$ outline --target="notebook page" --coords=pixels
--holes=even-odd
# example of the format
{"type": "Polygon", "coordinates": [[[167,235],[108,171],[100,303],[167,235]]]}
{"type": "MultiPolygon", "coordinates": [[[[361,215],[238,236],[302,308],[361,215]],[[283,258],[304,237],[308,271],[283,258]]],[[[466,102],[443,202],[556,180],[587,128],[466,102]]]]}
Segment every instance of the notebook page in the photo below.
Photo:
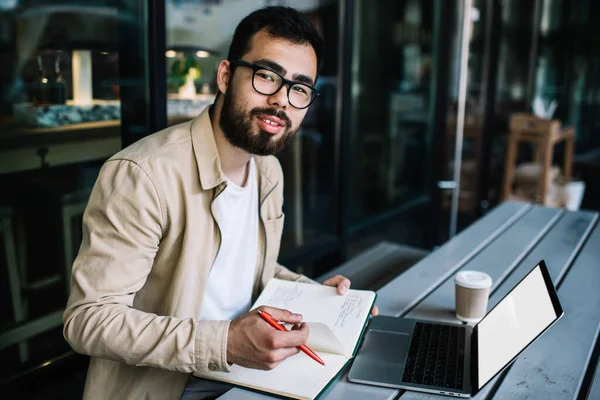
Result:
{"type": "Polygon", "coordinates": [[[196,375],[200,377],[222,381],[292,397],[313,399],[320,392],[339,371],[347,361],[346,357],[325,353],[317,353],[327,365],[323,366],[301,352],[283,361],[274,370],[266,371],[246,368],[236,365],[230,366],[230,372],[209,372],[196,375]]]}
{"type": "Polygon", "coordinates": [[[336,288],[322,285],[293,282],[276,279],[271,279],[255,303],[252,308],[264,305],[287,309],[295,313],[302,313],[304,322],[318,322],[327,325],[343,345],[347,356],[351,356],[367,318],[375,296],[374,291],[350,290],[346,295],[339,295],[336,288]]]}
{"type": "Polygon", "coordinates": [[[314,351],[321,352],[327,352],[327,353],[343,355],[347,353],[347,351],[330,328],[326,324],[315,322],[308,322],[307,324],[309,328],[309,336],[306,344],[314,351]]]}

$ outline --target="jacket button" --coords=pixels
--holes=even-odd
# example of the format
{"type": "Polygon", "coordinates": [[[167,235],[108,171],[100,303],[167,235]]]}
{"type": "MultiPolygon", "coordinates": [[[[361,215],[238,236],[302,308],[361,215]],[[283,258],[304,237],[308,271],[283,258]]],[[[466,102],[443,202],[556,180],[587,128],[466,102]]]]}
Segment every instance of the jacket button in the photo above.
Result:
{"type": "Polygon", "coordinates": [[[210,368],[208,369],[212,371],[216,371],[218,370],[218,366],[214,363],[210,363],[208,367],[210,368]]]}

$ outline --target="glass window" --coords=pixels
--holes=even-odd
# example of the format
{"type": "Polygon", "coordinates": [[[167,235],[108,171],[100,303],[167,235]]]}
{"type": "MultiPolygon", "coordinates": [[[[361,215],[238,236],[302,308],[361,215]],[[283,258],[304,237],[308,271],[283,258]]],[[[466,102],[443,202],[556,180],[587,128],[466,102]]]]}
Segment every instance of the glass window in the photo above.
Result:
{"type": "Polygon", "coordinates": [[[433,101],[430,97],[433,53],[433,31],[434,1],[403,0],[391,2],[358,1],[355,12],[356,24],[354,35],[354,55],[352,84],[353,107],[351,173],[350,218],[351,226],[358,227],[368,224],[370,220],[393,210],[423,201],[429,195],[433,178],[431,158],[432,141],[430,118],[433,101]]]}
{"type": "MultiPolygon", "coordinates": [[[[541,0],[541,14],[535,30],[539,44],[533,67],[535,72],[530,83],[533,88],[533,100],[541,105],[541,109],[554,110],[553,118],[560,120],[562,125],[575,127],[575,146],[573,160],[574,182],[568,185],[564,197],[571,206],[581,204],[582,208],[600,210],[600,194],[598,180],[598,167],[600,160],[600,123],[598,117],[600,110],[600,65],[598,58],[600,47],[598,40],[598,21],[600,17],[600,2],[567,2],[556,0],[541,0]]],[[[555,146],[553,162],[564,174],[564,145],[555,146]]]]}
{"type": "Polygon", "coordinates": [[[534,93],[548,108],[553,100],[556,104],[555,117],[565,122],[576,126],[576,152],[588,156],[586,162],[597,160],[600,146],[600,137],[597,133],[599,124],[596,116],[600,106],[600,65],[597,60],[600,49],[598,41],[591,32],[598,31],[596,22],[600,16],[600,4],[596,2],[565,2],[553,0],[543,0],[540,23],[537,30],[540,44],[535,65],[534,93]]]}
{"type": "Polygon", "coordinates": [[[233,34],[236,22],[229,13],[238,14],[237,8],[252,10],[252,6],[248,7],[233,7],[232,2],[208,2],[173,0],[166,0],[165,10],[166,24],[166,39],[167,105],[167,125],[171,126],[192,119],[202,112],[204,108],[213,103],[217,89],[215,80],[217,68],[221,59],[227,56],[227,42],[233,34]]]}
{"type": "Polygon", "coordinates": [[[142,17],[145,1],[120,2],[95,0],[91,1],[0,1],[0,183],[0,375],[5,379],[71,350],[62,335],[62,315],[68,296],[71,266],[81,242],[81,218],[100,167],[105,160],[122,148],[121,116],[133,109],[144,109],[144,99],[133,105],[122,102],[122,88],[143,88],[147,81],[144,69],[132,72],[136,78],[121,82],[123,65],[139,59],[146,60],[143,43],[122,33],[147,29],[142,17]],[[138,51],[124,53],[120,51],[126,41],[128,48],[138,51]]]}
{"type": "Polygon", "coordinates": [[[335,238],[334,218],[337,211],[335,202],[337,190],[335,186],[336,160],[336,128],[338,81],[339,74],[338,67],[339,1],[297,2],[298,9],[307,15],[325,41],[325,50],[323,66],[315,88],[321,93],[309,108],[298,136],[279,156],[284,171],[285,183],[285,196],[284,211],[286,215],[286,224],[282,241],[282,251],[290,250],[302,246],[319,244],[335,238]]]}
{"type": "Polygon", "coordinates": [[[500,48],[498,78],[496,83],[497,91],[497,109],[501,114],[529,108],[526,104],[530,97],[529,88],[529,75],[531,59],[530,54],[532,43],[535,12],[535,1],[526,2],[515,0],[508,0],[503,3],[502,14],[502,24],[500,48]]]}
{"type": "MultiPolygon", "coordinates": [[[[489,11],[489,2],[482,0],[472,2],[471,9],[466,11],[464,2],[459,3],[456,24],[457,28],[453,37],[452,61],[449,92],[449,106],[446,121],[446,142],[443,166],[443,180],[454,181],[456,145],[460,145],[460,167],[456,226],[452,228],[457,233],[468,226],[476,217],[478,209],[477,194],[481,158],[483,111],[485,91],[484,70],[485,66],[487,15],[489,11]],[[462,31],[463,20],[467,11],[469,11],[469,28],[466,81],[465,113],[463,123],[462,140],[458,144],[456,133],[459,96],[462,31]]],[[[446,229],[445,224],[449,221],[452,225],[452,190],[443,190],[442,195],[442,204],[443,216],[440,224],[439,243],[443,243],[450,238],[450,229],[446,229]]]]}

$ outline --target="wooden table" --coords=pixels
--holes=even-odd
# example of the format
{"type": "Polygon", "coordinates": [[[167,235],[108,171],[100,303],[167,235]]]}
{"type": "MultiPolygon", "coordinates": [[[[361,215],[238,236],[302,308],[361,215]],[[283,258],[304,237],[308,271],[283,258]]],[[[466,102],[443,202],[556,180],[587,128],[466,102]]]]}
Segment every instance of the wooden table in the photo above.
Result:
{"type": "MultiPolygon", "coordinates": [[[[600,228],[598,213],[584,211],[574,212],[514,202],[505,202],[378,291],[378,304],[381,314],[459,323],[454,316],[454,275],[461,269],[475,269],[489,273],[494,280],[489,307],[493,307],[539,260],[544,259],[557,288],[565,314],[550,330],[534,343],[504,372],[487,384],[474,399],[600,399],[600,370],[597,366],[600,349],[599,331],[600,323],[600,228]]],[[[349,383],[346,377],[346,373],[321,397],[327,399],[352,399],[385,400],[447,399],[448,397],[349,383]]],[[[267,399],[271,397],[236,388],[224,394],[220,399],[267,399]]]]}
{"type": "Polygon", "coordinates": [[[58,127],[38,128],[31,128],[7,126],[0,126],[0,174],[39,169],[43,167],[49,167],[103,159],[107,159],[121,149],[121,128],[119,120],[75,124],[58,127]]]}
{"type": "MultiPolygon", "coordinates": [[[[57,127],[40,127],[36,128],[16,126],[8,124],[0,124],[0,174],[4,174],[50,167],[107,159],[122,149],[121,120],[107,120],[66,125],[57,127]]],[[[168,116],[168,125],[170,126],[188,121],[194,117],[180,115],[168,116]]]]}

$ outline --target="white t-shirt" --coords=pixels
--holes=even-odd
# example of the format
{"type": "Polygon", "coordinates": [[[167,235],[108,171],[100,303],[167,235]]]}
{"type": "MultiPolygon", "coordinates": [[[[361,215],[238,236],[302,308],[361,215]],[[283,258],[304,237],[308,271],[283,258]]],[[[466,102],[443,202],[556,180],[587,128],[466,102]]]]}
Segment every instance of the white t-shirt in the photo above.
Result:
{"type": "Polygon", "coordinates": [[[254,158],[249,161],[249,169],[247,181],[245,187],[240,187],[229,181],[226,188],[214,201],[214,215],[221,232],[221,245],[215,261],[209,274],[201,316],[202,320],[230,320],[248,311],[251,305],[251,299],[257,262],[258,242],[258,188],[257,173],[254,158]]]}

